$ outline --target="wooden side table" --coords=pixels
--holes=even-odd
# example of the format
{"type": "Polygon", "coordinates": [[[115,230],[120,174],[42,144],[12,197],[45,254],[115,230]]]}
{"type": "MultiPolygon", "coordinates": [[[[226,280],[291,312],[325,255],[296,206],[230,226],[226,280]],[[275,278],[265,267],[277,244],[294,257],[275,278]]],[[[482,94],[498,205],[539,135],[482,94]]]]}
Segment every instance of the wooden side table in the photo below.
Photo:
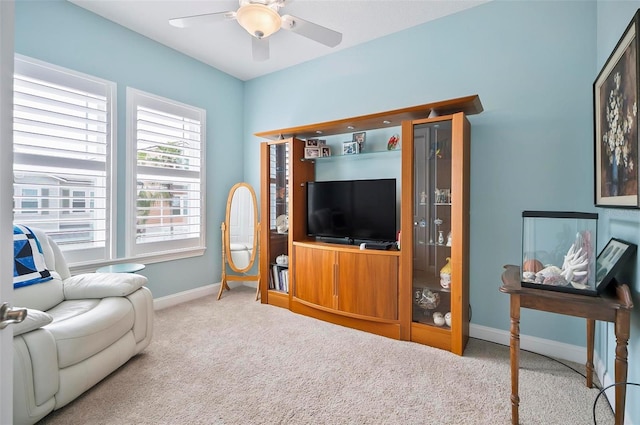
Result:
{"type": "MultiPolygon", "coordinates": [[[[615,383],[627,382],[627,346],[630,333],[630,310],[634,307],[628,286],[624,284],[616,284],[611,292],[597,297],[532,288],[521,287],[520,266],[506,265],[502,277],[502,285],[499,290],[510,295],[511,336],[510,341],[512,424],[519,424],[519,398],[518,391],[520,338],[519,334],[520,308],[526,308],[580,317],[587,319],[587,345],[586,384],[588,388],[593,388],[593,364],[595,321],[599,320],[615,323],[616,348],[615,353],[615,383]]],[[[626,393],[626,387],[618,384],[615,388],[615,425],[623,425],[626,393]]]]}

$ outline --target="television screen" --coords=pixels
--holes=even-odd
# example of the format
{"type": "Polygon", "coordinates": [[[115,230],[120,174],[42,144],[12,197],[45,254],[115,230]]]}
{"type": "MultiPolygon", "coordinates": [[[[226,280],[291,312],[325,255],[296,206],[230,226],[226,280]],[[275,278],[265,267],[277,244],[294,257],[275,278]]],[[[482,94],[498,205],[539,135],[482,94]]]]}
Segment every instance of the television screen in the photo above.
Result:
{"type": "Polygon", "coordinates": [[[351,240],[350,243],[359,243],[363,241],[394,241],[396,237],[396,179],[376,179],[374,180],[355,180],[307,182],[307,232],[309,236],[324,238],[351,240]]]}

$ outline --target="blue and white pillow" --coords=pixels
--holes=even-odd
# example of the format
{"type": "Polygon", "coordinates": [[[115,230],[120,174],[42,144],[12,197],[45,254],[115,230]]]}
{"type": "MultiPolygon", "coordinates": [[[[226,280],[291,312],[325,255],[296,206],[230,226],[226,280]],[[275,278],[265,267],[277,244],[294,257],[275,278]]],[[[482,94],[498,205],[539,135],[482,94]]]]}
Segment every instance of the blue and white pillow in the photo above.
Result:
{"type": "Polygon", "coordinates": [[[44,256],[42,252],[42,247],[34,234],[28,227],[21,225],[14,225],[13,229],[14,237],[14,269],[13,278],[14,288],[18,288],[48,281],[52,279],[50,272],[46,268],[44,256]]]}

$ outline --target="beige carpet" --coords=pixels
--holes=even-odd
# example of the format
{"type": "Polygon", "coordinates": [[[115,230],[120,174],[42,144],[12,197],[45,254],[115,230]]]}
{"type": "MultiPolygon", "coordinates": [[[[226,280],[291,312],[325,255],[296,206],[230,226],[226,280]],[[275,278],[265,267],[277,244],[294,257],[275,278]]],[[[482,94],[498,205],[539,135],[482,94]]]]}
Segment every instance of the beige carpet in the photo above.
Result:
{"type": "MultiPolygon", "coordinates": [[[[471,338],[463,357],[419,344],[394,340],[322,322],[254,301],[254,289],[242,287],[225,293],[221,301],[208,297],[156,312],[156,331],[151,345],[142,353],[75,401],[42,420],[42,424],[443,424],[509,424],[511,418],[509,348],[471,338]]],[[[586,388],[583,377],[559,363],[524,351],[521,356],[520,391],[520,416],[522,424],[592,424],[592,403],[599,391],[586,388]]],[[[597,408],[598,424],[613,424],[613,416],[605,398],[600,396],[597,408]]]]}

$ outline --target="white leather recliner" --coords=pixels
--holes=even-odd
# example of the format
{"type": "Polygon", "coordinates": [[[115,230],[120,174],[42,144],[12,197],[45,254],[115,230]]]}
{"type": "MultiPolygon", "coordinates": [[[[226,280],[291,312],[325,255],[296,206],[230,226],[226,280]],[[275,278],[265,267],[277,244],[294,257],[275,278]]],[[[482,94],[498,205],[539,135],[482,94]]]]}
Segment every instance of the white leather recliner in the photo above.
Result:
{"type": "Polygon", "coordinates": [[[42,247],[46,265],[53,279],[45,282],[14,289],[14,306],[28,308],[28,315],[24,322],[14,325],[14,393],[14,424],[33,424],[52,411],[63,407],[111,373],[149,345],[153,331],[153,300],[150,290],[144,286],[148,278],[137,274],[101,273],[91,273],[72,276],[59,248],[43,231],[31,228],[42,247]]]}

